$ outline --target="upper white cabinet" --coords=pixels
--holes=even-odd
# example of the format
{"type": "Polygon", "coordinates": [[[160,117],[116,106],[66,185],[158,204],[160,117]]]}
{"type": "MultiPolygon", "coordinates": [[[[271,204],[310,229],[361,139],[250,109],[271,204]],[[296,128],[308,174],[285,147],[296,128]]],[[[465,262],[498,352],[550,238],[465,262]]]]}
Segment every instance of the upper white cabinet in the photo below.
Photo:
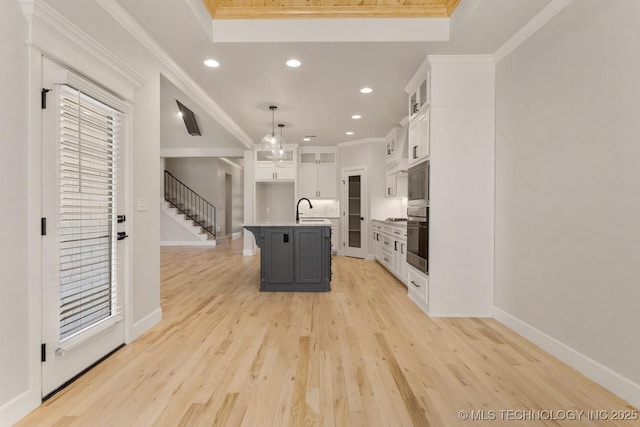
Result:
{"type": "Polygon", "coordinates": [[[386,144],[386,167],[385,167],[387,175],[401,173],[406,171],[408,166],[407,147],[407,138],[408,126],[405,118],[403,121],[403,126],[394,127],[387,136],[385,140],[386,144]]]}
{"type": "Polygon", "coordinates": [[[405,88],[409,96],[409,121],[408,144],[408,164],[411,165],[422,161],[428,158],[430,154],[430,110],[432,102],[431,89],[431,82],[432,78],[431,69],[429,61],[425,60],[414,74],[405,88]]]}
{"type": "Polygon", "coordinates": [[[330,199],[338,199],[337,182],[337,149],[334,147],[301,147],[299,151],[298,197],[330,199]]]}
{"type": "Polygon", "coordinates": [[[405,91],[409,94],[408,109],[409,107],[408,115],[411,120],[414,117],[424,109],[430,105],[431,101],[431,73],[428,61],[425,60],[423,63],[415,73],[405,88],[405,91]]]}
{"type": "Polygon", "coordinates": [[[430,153],[430,108],[427,108],[422,111],[410,122],[408,136],[409,148],[408,157],[408,164],[411,165],[422,161],[429,157],[430,153]]]}
{"type": "Polygon", "coordinates": [[[395,174],[391,175],[386,175],[386,186],[385,197],[407,197],[408,178],[408,174],[395,174]]]}
{"type": "Polygon", "coordinates": [[[284,145],[284,161],[273,162],[273,154],[271,150],[255,150],[255,181],[262,181],[289,180],[296,180],[296,161],[297,157],[296,146],[284,145]]]}

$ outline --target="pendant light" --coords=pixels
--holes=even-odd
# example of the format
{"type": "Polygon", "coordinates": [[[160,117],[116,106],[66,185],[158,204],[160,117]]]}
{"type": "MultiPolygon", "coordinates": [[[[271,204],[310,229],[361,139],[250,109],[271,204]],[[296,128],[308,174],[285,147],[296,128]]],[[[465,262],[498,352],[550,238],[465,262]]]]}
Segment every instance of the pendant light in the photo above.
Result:
{"type": "Polygon", "coordinates": [[[268,107],[272,112],[272,131],[263,137],[261,141],[264,147],[272,148],[277,146],[279,141],[278,142],[278,137],[275,133],[275,111],[278,107],[273,105],[268,107]]]}
{"type": "Polygon", "coordinates": [[[285,125],[279,122],[278,126],[280,129],[279,141],[279,145],[272,150],[273,156],[273,160],[276,165],[280,164],[286,161],[285,151],[283,147],[283,141],[284,143],[283,134],[283,129],[285,125]]]}

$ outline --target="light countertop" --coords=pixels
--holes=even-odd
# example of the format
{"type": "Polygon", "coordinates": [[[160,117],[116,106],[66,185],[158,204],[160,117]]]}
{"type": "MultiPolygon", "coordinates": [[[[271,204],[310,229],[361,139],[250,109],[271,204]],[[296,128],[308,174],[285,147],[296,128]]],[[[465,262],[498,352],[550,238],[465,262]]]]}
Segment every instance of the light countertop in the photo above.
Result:
{"type": "Polygon", "coordinates": [[[275,226],[280,227],[290,227],[313,226],[331,226],[332,224],[330,220],[326,219],[302,218],[299,223],[293,222],[261,222],[253,224],[239,224],[243,227],[271,227],[275,226]]]}

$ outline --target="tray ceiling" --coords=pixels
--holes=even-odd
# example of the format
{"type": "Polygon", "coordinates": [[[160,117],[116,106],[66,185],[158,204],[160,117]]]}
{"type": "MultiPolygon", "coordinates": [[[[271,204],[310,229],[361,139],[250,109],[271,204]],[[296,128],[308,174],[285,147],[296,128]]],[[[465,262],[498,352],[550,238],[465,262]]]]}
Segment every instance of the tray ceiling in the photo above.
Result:
{"type": "Polygon", "coordinates": [[[314,0],[202,0],[213,19],[273,19],[296,18],[378,18],[429,17],[450,17],[461,0],[314,0]]]}

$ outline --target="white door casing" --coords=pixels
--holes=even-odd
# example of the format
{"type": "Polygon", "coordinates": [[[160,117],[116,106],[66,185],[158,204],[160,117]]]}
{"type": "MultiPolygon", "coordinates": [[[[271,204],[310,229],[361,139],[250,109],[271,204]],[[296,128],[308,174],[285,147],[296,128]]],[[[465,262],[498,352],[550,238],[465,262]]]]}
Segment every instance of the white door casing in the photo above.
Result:
{"type": "Polygon", "coordinates": [[[342,240],[340,249],[342,255],[360,258],[365,258],[367,253],[368,239],[368,226],[369,222],[368,211],[368,195],[367,172],[366,166],[358,166],[360,167],[343,168],[341,172],[341,214],[340,218],[341,224],[341,234],[342,240]]]}
{"type": "MultiPolygon", "coordinates": [[[[124,212],[124,168],[118,167],[123,152],[124,132],[117,132],[117,124],[108,130],[114,134],[115,146],[122,145],[105,154],[101,147],[89,147],[85,141],[93,137],[74,129],[70,132],[75,136],[62,138],[61,128],[66,128],[61,116],[67,114],[61,106],[61,96],[71,100],[69,93],[78,93],[78,98],[90,103],[111,105],[118,104],[113,96],[51,61],[43,57],[43,88],[51,90],[47,95],[47,108],[42,110],[42,217],[46,219],[46,234],[42,238],[43,273],[42,278],[42,342],[44,346],[42,368],[42,396],[48,395],[124,343],[124,249],[125,241],[117,241],[117,232],[124,230],[124,224],[118,224],[116,218],[119,212],[124,212]],[[81,168],[84,160],[78,160],[72,167],[86,172],[69,172],[69,142],[77,137],[78,156],[100,157],[110,165],[96,172],[96,176],[86,177],[87,167],[81,168]],[[102,311],[86,315],[83,309],[91,298],[102,301],[102,311]],[[78,303],[71,304],[68,298],[62,299],[61,290],[63,286],[71,288],[78,303]],[[76,184],[69,184],[68,176],[76,180],[76,184]],[[87,204],[100,206],[87,208],[87,204]],[[84,200],[74,200],[75,195],[84,200]],[[75,252],[83,252],[82,257],[75,252]],[[79,94],[89,92],[88,96],[79,94]]],[[[98,122],[88,125],[102,127],[98,122]]]]}

